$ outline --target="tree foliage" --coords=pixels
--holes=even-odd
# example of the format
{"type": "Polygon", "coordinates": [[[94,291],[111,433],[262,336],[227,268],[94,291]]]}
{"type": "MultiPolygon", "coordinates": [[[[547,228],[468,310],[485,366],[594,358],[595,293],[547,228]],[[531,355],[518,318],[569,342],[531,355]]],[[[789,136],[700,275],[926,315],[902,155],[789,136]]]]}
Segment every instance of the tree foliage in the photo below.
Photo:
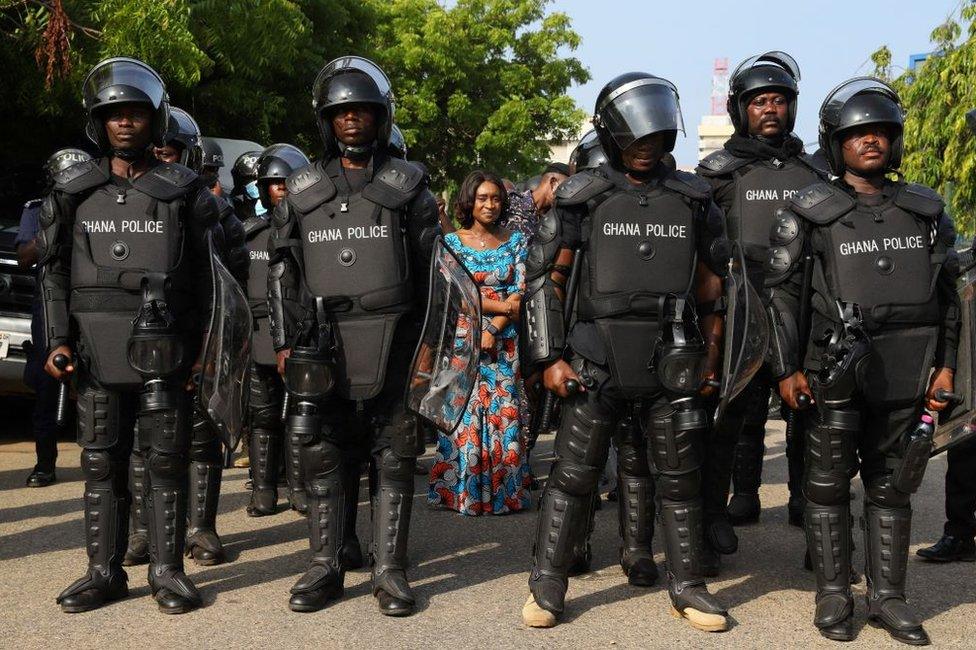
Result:
{"type": "Polygon", "coordinates": [[[934,53],[914,70],[908,70],[892,81],[902,100],[906,112],[905,133],[905,155],[901,170],[908,180],[933,187],[945,196],[959,231],[971,235],[976,233],[976,137],[966,126],[965,113],[976,107],[976,85],[972,81],[976,76],[976,6],[967,3],[961,10],[957,20],[951,19],[935,28],[931,35],[934,53]],[[965,28],[965,39],[959,41],[965,28]]]}
{"type": "Polygon", "coordinates": [[[157,69],[166,80],[172,103],[191,111],[205,133],[267,142],[290,141],[315,155],[320,147],[314,126],[309,93],[314,76],[325,62],[344,53],[375,58],[391,75],[397,100],[397,119],[411,148],[411,157],[425,163],[441,186],[457,182],[476,164],[512,175],[533,173],[548,154],[547,141],[574,135],[583,116],[565,92],[572,83],[587,80],[587,71],[577,59],[563,55],[580,44],[567,16],[547,11],[548,0],[459,0],[447,8],[432,0],[0,0],[0,61],[4,87],[0,103],[11,137],[0,154],[0,161],[43,160],[54,148],[82,142],[81,81],[89,68],[104,57],[125,55],[142,59],[157,69]]]}

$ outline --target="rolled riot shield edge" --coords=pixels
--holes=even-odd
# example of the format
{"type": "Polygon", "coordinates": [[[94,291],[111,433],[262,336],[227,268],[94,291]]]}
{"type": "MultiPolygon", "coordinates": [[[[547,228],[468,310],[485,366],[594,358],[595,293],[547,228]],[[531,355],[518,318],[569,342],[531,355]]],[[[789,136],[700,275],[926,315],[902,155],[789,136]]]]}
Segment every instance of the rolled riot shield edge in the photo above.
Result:
{"type": "Polygon", "coordinates": [[[243,290],[221,261],[210,233],[208,235],[213,293],[210,322],[204,346],[203,367],[197,384],[196,407],[214,429],[228,451],[233,452],[241,440],[248,404],[250,375],[248,371],[253,330],[253,323],[248,302],[243,290]]]}
{"type": "Polygon", "coordinates": [[[727,310],[726,314],[722,372],[720,383],[719,401],[714,413],[714,422],[717,427],[731,401],[743,390],[752,378],[762,367],[769,338],[769,329],[761,297],[748,279],[744,253],[739,243],[733,241],[726,283],[727,310]]]}
{"type": "Polygon", "coordinates": [[[976,341],[976,268],[969,268],[957,283],[961,306],[961,326],[954,383],[954,392],[962,396],[964,400],[958,404],[952,404],[945,410],[938,414],[938,422],[933,438],[932,456],[936,455],[965,442],[976,439],[976,390],[972,381],[976,374],[976,363],[973,346],[976,341]]]}
{"type": "MultiPolygon", "coordinates": [[[[404,397],[405,409],[449,436],[458,427],[477,381],[480,356],[480,340],[482,309],[481,295],[473,276],[439,235],[434,244],[430,267],[428,300],[424,323],[411,365],[404,397]],[[459,373],[455,370],[453,376],[467,378],[467,386],[461,384],[451,400],[456,411],[452,415],[447,407],[437,412],[431,405],[439,403],[433,398],[435,391],[440,391],[447,395],[445,383],[436,381],[439,370],[450,376],[443,365],[420,368],[426,349],[431,361],[450,362],[443,349],[433,350],[428,343],[435,341],[443,344],[449,331],[453,331],[452,340],[457,341],[458,322],[462,314],[467,316],[468,320],[473,326],[468,328],[468,350],[461,349],[468,354],[465,372],[459,373]],[[466,284],[467,299],[455,313],[445,308],[442,314],[433,313],[440,303],[435,302],[439,287],[443,286],[440,271],[458,271],[454,278],[466,284]],[[442,264],[444,260],[450,260],[450,270],[442,264]],[[436,338],[429,335],[436,328],[436,338]],[[454,317],[453,330],[449,318],[454,317]],[[427,389],[421,390],[425,384],[427,389]]],[[[461,283],[449,282],[446,287],[445,306],[452,296],[452,288],[461,287],[461,283]]],[[[450,385],[458,386],[458,382],[451,380],[450,385]]]]}

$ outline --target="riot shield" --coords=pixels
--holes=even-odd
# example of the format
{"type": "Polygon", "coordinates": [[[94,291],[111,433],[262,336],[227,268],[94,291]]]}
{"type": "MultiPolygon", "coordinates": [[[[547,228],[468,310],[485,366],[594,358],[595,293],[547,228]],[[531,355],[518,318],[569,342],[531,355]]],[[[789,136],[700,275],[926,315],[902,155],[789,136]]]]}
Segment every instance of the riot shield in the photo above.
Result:
{"type": "Polygon", "coordinates": [[[725,325],[723,363],[719,399],[714,418],[716,424],[720,421],[728,405],[746,386],[763,364],[769,336],[768,324],[760,295],[748,280],[744,254],[739,242],[732,242],[732,253],[726,280],[726,291],[727,311],[725,325]]]}
{"type": "Polygon", "coordinates": [[[211,237],[209,241],[213,288],[212,312],[208,334],[205,343],[202,372],[197,384],[197,396],[199,411],[209,420],[228,449],[235,449],[241,437],[247,411],[249,368],[251,347],[252,319],[246,296],[238,283],[220,260],[211,237]]]}
{"type": "Polygon", "coordinates": [[[481,325],[481,295],[474,279],[442,239],[437,240],[432,257],[428,306],[423,330],[412,364],[407,388],[406,408],[448,435],[458,426],[478,377],[479,368],[481,325]]]}
{"type": "Polygon", "coordinates": [[[938,415],[938,423],[933,439],[934,444],[931,454],[935,455],[961,443],[976,438],[976,388],[973,383],[973,379],[976,374],[976,360],[973,353],[973,346],[976,341],[976,268],[969,267],[959,280],[958,289],[961,305],[961,328],[958,348],[957,365],[954,377],[954,392],[963,398],[961,403],[951,405],[938,415]]]}

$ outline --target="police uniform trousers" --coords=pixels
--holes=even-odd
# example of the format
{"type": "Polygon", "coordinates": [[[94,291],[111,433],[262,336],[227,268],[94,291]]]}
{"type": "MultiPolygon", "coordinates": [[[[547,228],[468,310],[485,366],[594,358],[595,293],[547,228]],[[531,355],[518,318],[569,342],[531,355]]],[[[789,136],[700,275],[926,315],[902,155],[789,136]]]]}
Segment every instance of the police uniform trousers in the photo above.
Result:
{"type": "Polygon", "coordinates": [[[35,391],[35,400],[32,415],[32,425],[36,454],[36,470],[47,472],[55,472],[57,453],[57,438],[59,431],[56,419],[57,404],[60,390],[60,383],[44,371],[46,360],[46,342],[44,328],[43,309],[39,300],[35,299],[32,304],[31,339],[32,345],[28,351],[23,377],[25,385],[35,391]]]}
{"type": "Polygon", "coordinates": [[[945,501],[946,521],[944,533],[959,538],[972,540],[976,535],[976,483],[976,441],[970,441],[947,450],[947,460],[948,464],[945,481],[945,501]]]}
{"type": "Polygon", "coordinates": [[[315,432],[298,425],[297,404],[291,404],[288,425],[290,435],[297,434],[301,442],[300,457],[308,503],[308,518],[312,556],[309,569],[292,589],[293,595],[313,591],[328,583],[342,582],[344,573],[339,554],[346,537],[354,534],[355,512],[351,522],[345,500],[357,498],[360,473],[371,457],[377,468],[375,491],[371,496],[372,516],[372,536],[370,551],[373,563],[373,594],[383,591],[412,605],[415,601],[406,579],[408,536],[414,491],[414,468],[417,456],[424,450],[422,435],[415,416],[404,409],[406,383],[418,336],[416,325],[404,318],[399,325],[392,341],[384,385],[376,397],[360,401],[330,395],[317,405],[318,421],[315,432]]]}
{"type": "Polygon", "coordinates": [[[901,620],[905,628],[918,627],[920,623],[904,603],[911,516],[910,495],[895,488],[891,476],[901,464],[908,433],[919,420],[923,406],[921,399],[908,403],[889,405],[868,404],[858,396],[847,402],[819,403],[806,429],[805,524],[807,544],[817,581],[817,612],[814,623],[821,628],[836,624],[853,614],[853,601],[850,589],[851,547],[850,485],[852,477],[860,471],[865,492],[864,509],[861,525],[864,535],[866,563],[868,618],[881,617],[885,612],[901,620]]]}
{"type": "MultiPolygon", "coordinates": [[[[707,418],[703,409],[683,408],[676,411],[661,392],[641,399],[644,436],[621,436],[618,441],[622,548],[621,555],[650,553],[655,495],[648,454],[657,474],[656,494],[660,497],[660,515],[665,537],[670,594],[690,586],[704,585],[701,574],[702,507],[700,495],[700,453],[707,418]]],[[[622,393],[607,367],[577,356],[571,363],[587,390],[564,399],[560,426],[555,441],[555,460],[542,498],[534,547],[534,564],[528,583],[538,606],[557,614],[563,611],[568,572],[581,536],[586,534],[591,497],[607,460],[609,446],[620,419],[629,413],[632,400],[622,393]]]]}

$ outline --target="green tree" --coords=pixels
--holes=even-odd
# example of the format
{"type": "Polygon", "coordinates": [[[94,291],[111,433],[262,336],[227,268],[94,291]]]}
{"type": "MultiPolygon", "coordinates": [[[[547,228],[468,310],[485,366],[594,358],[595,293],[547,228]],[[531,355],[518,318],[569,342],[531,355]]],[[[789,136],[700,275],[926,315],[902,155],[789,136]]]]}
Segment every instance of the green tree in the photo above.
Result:
{"type": "Polygon", "coordinates": [[[565,93],[570,85],[588,80],[588,72],[576,58],[560,56],[563,51],[576,49],[580,41],[565,13],[546,13],[547,0],[460,0],[448,9],[434,0],[393,0],[377,7],[381,13],[375,40],[375,57],[392,78],[397,98],[397,116],[413,157],[428,164],[436,185],[443,187],[460,181],[474,166],[517,177],[535,174],[548,155],[548,142],[575,136],[584,114],[565,93]]]}
{"type": "MultiPolygon", "coordinates": [[[[913,70],[906,71],[892,82],[901,97],[906,113],[905,132],[905,155],[901,169],[907,180],[934,187],[945,196],[959,231],[969,235],[976,233],[976,139],[966,125],[965,113],[976,107],[976,86],[972,83],[976,69],[976,6],[967,3],[961,10],[957,20],[950,19],[933,30],[931,37],[935,53],[913,70]],[[965,39],[958,43],[964,28],[965,39]]],[[[881,65],[876,57],[875,65],[881,65]]]]}

